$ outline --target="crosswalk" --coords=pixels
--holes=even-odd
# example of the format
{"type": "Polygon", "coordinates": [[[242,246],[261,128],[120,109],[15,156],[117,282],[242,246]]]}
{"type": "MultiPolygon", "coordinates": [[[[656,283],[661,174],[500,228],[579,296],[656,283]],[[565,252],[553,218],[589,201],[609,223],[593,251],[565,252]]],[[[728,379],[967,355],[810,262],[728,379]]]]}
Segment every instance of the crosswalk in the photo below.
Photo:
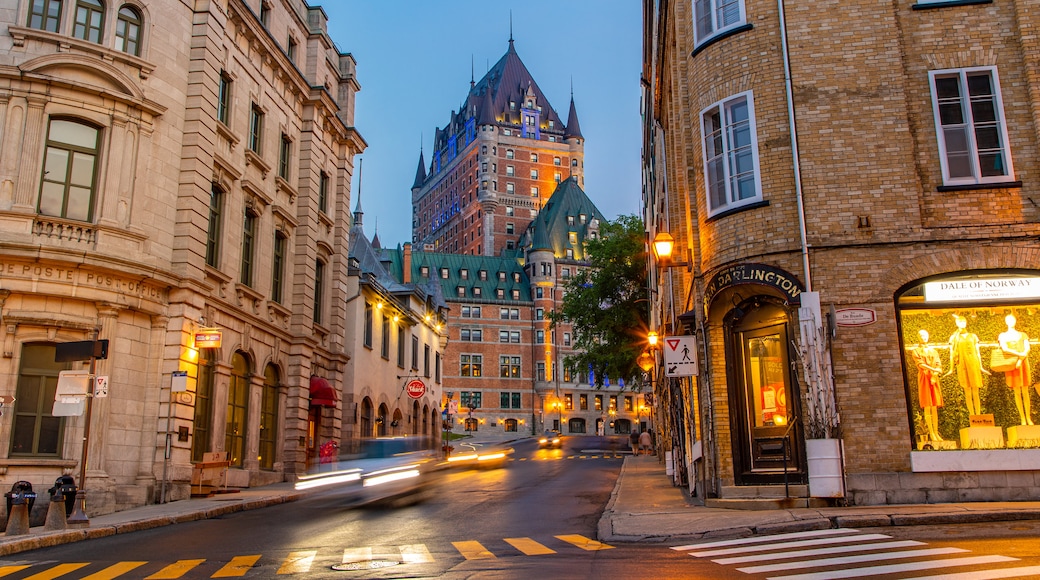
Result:
{"type": "Polygon", "coordinates": [[[367,570],[412,564],[429,564],[441,561],[451,563],[460,560],[489,560],[512,557],[564,555],[611,549],[615,547],[578,534],[564,534],[538,540],[529,537],[503,538],[501,545],[488,547],[478,541],[470,540],[450,542],[451,550],[443,545],[434,552],[427,544],[411,544],[395,546],[362,546],[337,549],[311,549],[294,551],[267,562],[262,554],[236,555],[229,560],[185,559],[174,562],[127,561],[112,563],[98,563],[84,562],[66,563],[22,561],[18,562],[0,561],[0,578],[28,580],[51,580],[61,578],[81,578],[85,580],[112,580],[118,578],[143,578],[147,580],[172,580],[186,578],[227,578],[242,577],[260,566],[277,568],[277,575],[301,574],[323,570],[367,570]]]}
{"type": "Polygon", "coordinates": [[[886,575],[896,578],[912,578],[919,580],[992,580],[1008,578],[1040,577],[1040,566],[1010,566],[1019,559],[1000,555],[972,555],[970,550],[953,547],[930,547],[924,542],[912,540],[896,540],[886,534],[864,533],[857,530],[838,528],[697,543],[671,547],[692,557],[707,559],[722,566],[735,566],[737,571],[752,575],[764,575],[770,580],[825,580],[849,578],[871,578],[886,575]],[[989,568],[957,572],[949,569],[982,566],[994,566],[989,568]],[[943,571],[936,575],[919,575],[930,571],[943,571]]]}

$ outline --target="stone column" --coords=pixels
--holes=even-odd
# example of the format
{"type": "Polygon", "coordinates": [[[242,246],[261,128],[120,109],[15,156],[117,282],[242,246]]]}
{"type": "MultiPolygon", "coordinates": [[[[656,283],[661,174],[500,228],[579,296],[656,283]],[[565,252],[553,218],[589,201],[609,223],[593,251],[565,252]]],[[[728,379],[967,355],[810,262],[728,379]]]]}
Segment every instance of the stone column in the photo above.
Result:
{"type": "Polygon", "coordinates": [[[42,169],[39,165],[40,161],[39,153],[48,128],[46,123],[45,106],[48,100],[39,96],[28,96],[27,101],[27,112],[21,146],[16,148],[5,142],[4,149],[11,149],[13,155],[18,155],[17,168],[18,173],[15,187],[13,209],[35,214],[37,189],[33,187],[42,169]]]}

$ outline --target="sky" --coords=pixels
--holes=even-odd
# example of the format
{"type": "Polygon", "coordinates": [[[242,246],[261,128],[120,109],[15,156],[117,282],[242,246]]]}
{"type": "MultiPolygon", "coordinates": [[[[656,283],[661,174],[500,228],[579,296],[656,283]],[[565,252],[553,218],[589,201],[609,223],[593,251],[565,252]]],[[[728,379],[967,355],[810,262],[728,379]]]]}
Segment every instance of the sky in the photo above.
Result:
{"type": "MultiPolygon", "coordinates": [[[[451,112],[459,109],[468,93],[471,77],[477,80],[507,52],[511,26],[515,50],[560,117],[566,122],[572,87],[580,126],[585,139],[585,192],[607,218],[640,213],[640,130],[641,3],[636,0],[530,0],[514,3],[497,0],[309,0],[309,4],[321,6],[329,17],[328,32],[340,52],[354,55],[360,87],[355,107],[355,126],[368,145],[361,158],[361,201],[365,231],[370,239],[377,233],[382,247],[392,247],[411,240],[411,191],[421,146],[428,170],[435,130],[448,124],[451,112]]],[[[357,201],[358,175],[354,175],[351,209],[357,201]]]]}

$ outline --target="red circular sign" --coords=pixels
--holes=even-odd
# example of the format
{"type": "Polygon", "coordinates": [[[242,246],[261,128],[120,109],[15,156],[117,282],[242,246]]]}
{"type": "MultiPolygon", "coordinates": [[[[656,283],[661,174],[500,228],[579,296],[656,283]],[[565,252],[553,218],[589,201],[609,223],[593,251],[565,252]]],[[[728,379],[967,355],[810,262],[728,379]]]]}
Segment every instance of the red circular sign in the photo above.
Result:
{"type": "Polygon", "coordinates": [[[424,396],[426,392],[426,385],[422,380],[414,379],[407,383],[405,388],[406,392],[411,398],[418,399],[424,396]]]}

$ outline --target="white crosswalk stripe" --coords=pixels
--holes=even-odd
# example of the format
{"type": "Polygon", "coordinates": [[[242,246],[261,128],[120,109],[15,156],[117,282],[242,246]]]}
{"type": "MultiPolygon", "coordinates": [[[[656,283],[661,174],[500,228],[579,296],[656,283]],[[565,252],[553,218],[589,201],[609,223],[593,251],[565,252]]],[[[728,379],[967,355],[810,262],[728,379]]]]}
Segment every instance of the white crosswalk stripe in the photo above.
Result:
{"type": "Polygon", "coordinates": [[[1040,566],[1027,566],[985,569],[967,572],[945,572],[938,575],[925,577],[916,575],[922,571],[974,566],[1002,565],[1019,559],[1000,555],[970,555],[970,550],[953,547],[927,547],[927,543],[911,540],[894,540],[888,535],[862,533],[858,530],[838,528],[705,542],[675,546],[670,549],[688,553],[691,557],[709,559],[714,563],[725,566],[738,566],[736,570],[745,574],[768,575],[769,580],[821,580],[874,577],[887,575],[918,580],[994,580],[1006,578],[1040,577],[1040,566]],[[803,574],[795,571],[814,569],[803,574]],[[785,575],[771,574],[793,572],[785,575]]]}

